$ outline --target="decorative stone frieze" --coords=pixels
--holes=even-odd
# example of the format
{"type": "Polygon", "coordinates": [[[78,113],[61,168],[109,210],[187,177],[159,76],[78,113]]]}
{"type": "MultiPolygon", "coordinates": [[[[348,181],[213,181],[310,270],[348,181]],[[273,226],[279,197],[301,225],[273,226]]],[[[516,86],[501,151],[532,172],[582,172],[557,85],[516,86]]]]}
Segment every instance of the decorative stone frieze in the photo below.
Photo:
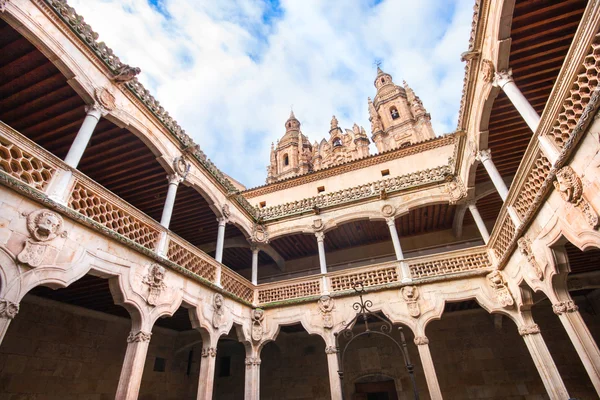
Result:
{"type": "Polygon", "coordinates": [[[401,294],[407,305],[408,311],[410,316],[414,318],[419,317],[421,313],[419,304],[418,303],[419,294],[418,290],[416,286],[406,286],[401,289],[401,294]]]}
{"type": "Polygon", "coordinates": [[[589,225],[594,229],[598,228],[600,221],[597,213],[585,198],[583,194],[583,185],[580,178],[570,166],[565,166],[556,172],[556,181],[554,182],[554,186],[564,200],[569,203],[572,204],[581,211],[589,225]]]}
{"type": "Polygon", "coordinates": [[[322,316],[323,324],[324,328],[329,329],[333,328],[334,325],[332,312],[335,306],[333,298],[327,295],[322,295],[318,301],[319,309],[322,316]]]}
{"type": "Polygon", "coordinates": [[[518,329],[519,334],[522,336],[530,335],[534,334],[538,334],[540,333],[540,329],[538,325],[536,324],[532,324],[530,325],[526,325],[518,329]]]}
{"type": "Polygon", "coordinates": [[[204,358],[209,357],[216,357],[217,351],[217,349],[213,347],[208,347],[210,348],[202,348],[201,352],[201,356],[204,358]]]}
{"type": "Polygon", "coordinates": [[[338,350],[336,346],[326,346],[325,349],[325,353],[329,355],[330,354],[337,354],[338,352],[338,350]]]}
{"type": "Polygon", "coordinates": [[[139,331],[137,332],[130,332],[128,337],[127,340],[128,343],[141,342],[146,342],[150,341],[152,333],[150,332],[139,331]]]}
{"type": "Polygon", "coordinates": [[[429,341],[427,337],[425,336],[415,336],[414,341],[415,345],[420,346],[429,344],[429,341]]]}
{"type": "Polygon", "coordinates": [[[513,307],[514,303],[514,300],[512,295],[502,274],[499,270],[495,270],[490,272],[486,277],[490,286],[493,290],[496,300],[502,307],[509,308],[513,307]]]}
{"type": "Polygon", "coordinates": [[[9,300],[4,299],[0,299],[0,318],[5,319],[14,319],[17,314],[18,314],[19,308],[19,304],[13,302],[9,300]]]}
{"type": "Polygon", "coordinates": [[[256,308],[251,311],[252,326],[251,327],[251,337],[253,341],[258,342],[262,340],[265,330],[263,325],[264,317],[264,309],[256,308]]]}
{"type": "Polygon", "coordinates": [[[245,364],[247,368],[258,366],[261,364],[261,359],[258,357],[246,357],[245,360],[245,364]]]}
{"type": "Polygon", "coordinates": [[[46,209],[42,209],[30,213],[27,217],[27,228],[31,237],[26,239],[25,246],[23,250],[18,254],[17,259],[22,263],[35,267],[40,266],[44,260],[48,250],[50,242],[57,237],[66,233],[63,230],[63,220],[60,215],[52,211],[46,209]]]}
{"type": "Polygon", "coordinates": [[[144,277],[142,283],[148,286],[148,293],[146,298],[146,302],[150,305],[155,306],[158,304],[160,296],[162,292],[166,287],[164,280],[166,273],[166,269],[158,264],[152,264],[149,266],[148,273],[144,277]]]}
{"type": "Polygon", "coordinates": [[[494,65],[491,61],[487,59],[483,59],[482,61],[481,70],[481,75],[484,82],[488,83],[492,83],[494,79],[495,69],[494,65]]]}
{"type": "Polygon", "coordinates": [[[575,312],[579,310],[579,307],[571,300],[567,301],[560,302],[553,304],[552,309],[553,307],[553,312],[557,315],[561,315],[565,313],[570,313],[575,312]]]}
{"type": "Polygon", "coordinates": [[[213,297],[213,309],[212,324],[215,329],[219,329],[221,327],[226,323],[225,314],[225,310],[223,306],[223,296],[219,293],[215,293],[213,297]]]}
{"type": "Polygon", "coordinates": [[[544,276],[543,275],[543,270],[537,262],[533,254],[531,247],[531,241],[526,237],[524,236],[518,239],[518,246],[521,252],[527,259],[529,265],[530,265],[538,279],[543,280],[544,276]]]}

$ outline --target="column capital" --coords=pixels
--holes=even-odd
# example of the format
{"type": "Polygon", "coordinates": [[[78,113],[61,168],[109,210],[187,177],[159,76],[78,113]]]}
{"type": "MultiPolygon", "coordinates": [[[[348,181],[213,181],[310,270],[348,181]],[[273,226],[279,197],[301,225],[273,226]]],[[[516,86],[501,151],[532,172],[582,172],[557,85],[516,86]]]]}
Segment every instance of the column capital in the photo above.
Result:
{"type": "Polygon", "coordinates": [[[315,236],[316,236],[318,242],[322,242],[324,241],[325,233],[321,231],[319,232],[315,232],[315,236]]]}
{"type": "Polygon", "coordinates": [[[18,314],[19,308],[19,304],[6,299],[0,299],[0,319],[14,319],[17,314],[18,314]]]}
{"type": "Polygon", "coordinates": [[[141,331],[135,332],[130,332],[128,336],[127,341],[128,343],[141,342],[149,342],[152,334],[151,332],[146,332],[139,330],[141,331]]]}
{"type": "Polygon", "coordinates": [[[326,346],[325,351],[325,353],[329,355],[330,354],[337,354],[338,352],[338,350],[336,346],[326,346]]]}
{"type": "Polygon", "coordinates": [[[261,359],[258,357],[246,357],[245,360],[245,364],[247,368],[250,368],[254,366],[259,366],[261,363],[261,359]]]}
{"type": "Polygon", "coordinates": [[[218,226],[225,226],[227,224],[228,220],[227,218],[223,217],[219,217],[217,218],[218,224],[218,226]]]}
{"type": "Polygon", "coordinates": [[[572,300],[568,300],[568,301],[559,302],[552,305],[553,311],[556,315],[560,315],[564,313],[570,313],[575,312],[579,310],[578,306],[572,300]]]}
{"type": "Polygon", "coordinates": [[[521,327],[519,327],[518,331],[521,336],[525,336],[529,335],[538,334],[540,333],[540,329],[538,325],[536,324],[531,324],[529,325],[525,325],[521,327]]]}
{"type": "Polygon", "coordinates": [[[493,86],[503,88],[506,84],[510,82],[514,82],[514,81],[512,77],[512,69],[507,69],[509,70],[503,70],[495,73],[494,76],[492,83],[493,86]]]}
{"type": "Polygon", "coordinates": [[[253,253],[258,253],[260,249],[259,250],[259,245],[256,243],[253,242],[250,244],[250,248],[253,253]]]}
{"type": "Polygon", "coordinates": [[[214,347],[210,347],[206,348],[202,348],[201,355],[204,358],[211,356],[212,357],[216,357],[217,351],[218,350],[214,347]]]}
{"type": "Polygon", "coordinates": [[[395,217],[391,216],[392,217],[386,217],[385,219],[386,223],[388,226],[389,227],[395,226],[395,217]]]}
{"type": "Polygon", "coordinates": [[[167,179],[170,186],[172,184],[174,185],[178,185],[183,181],[183,177],[176,173],[172,174],[167,175],[167,179]]]}
{"type": "Polygon", "coordinates": [[[477,201],[476,199],[472,199],[470,200],[469,200],[465,203],[469,209],[476,208],[478,207],[476,205],[477,201]]]}
{"type": "Polygon", "coordinates": [[[476,159],[481,162],[484,162],[492,159],[491,153],[491,149],[483,149],[485,150],[480,150],[480,151],[476,153],[476,159]]]}
{"type": "Polygon", "coordinates": [[[414,341],[415,345],[419,346],[428,345],[429,343],[429,341],[427,337],[425,336],[415,336],[414,341]]]}
{"type": "Polygon", "coordinates": [[[87,115],[92,116],[97,119],[108,114],[108,110],[97,102],[95,102],[92,104],[86,105],[84,109],[87,115]]]}

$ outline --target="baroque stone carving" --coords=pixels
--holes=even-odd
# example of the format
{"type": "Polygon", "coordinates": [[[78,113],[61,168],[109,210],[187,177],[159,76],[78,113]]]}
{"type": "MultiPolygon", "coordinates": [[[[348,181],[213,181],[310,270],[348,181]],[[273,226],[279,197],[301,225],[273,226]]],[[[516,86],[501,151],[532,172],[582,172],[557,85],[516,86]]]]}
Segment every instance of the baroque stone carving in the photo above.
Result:
{"type": "Polygon", "coordinates": [[[151,264],[149,268],[148,272],[144,277],[142,283],[148,286],[148,294],[146,300],[149,305],[156,306],[161,293],[166,287],[164,280],[166,272],[165,268],[157,264],[151,264]]]}
{"type": "Polygon", "coordinates": [[[191,167],[191,164],[185,160],[183,156],[179,156],[174,158],[173,163],[173,168],[176,174],[179,175],[184,181],[189,171],[191,167]]]}
{"type": "Polygon", "coordinates": [[[421,313],[419,305],[417,301],[419,297],[419,293],[416,286],[406,286],[401,289],[401,294],[407,305],[408,311],[413,318],[417,318],[421,313]]]}
{"type": "Polygon", "coordinates": [[[210,348],[202,348],[201,352],[201,356],[204,358],[209,357],[216,357],[217,351],[217,349],[213,347],[208,347],[210,348]]]}
{"type": "Polygon", "coordinates": [[[212,324],[215,329],[217,329],[224,325],[225,321],[225,311],[223,307],[223,296],[219,293],[215,293],[213,297],[213,308],[214,308],[212,320],[212,324]]]}
{"type": "Polygon", "coordinates": [[[263,319],[264,321],[264,310],[260,309],[261,308],[257,308],[252,310],[251,315],[252,322],[251,333],[251,337],[253,341],[258,342],[261,340],[264,334],[263,319]]]}
{"type": "Polygon", "coordinates": [[[313,228],[315,232],[319,232],[319,231],[323,230],[324,226],[322,219],[317,219],[313,220],[312,228],[313,228]]]}
{"type": "Polygon", "coordinates": [[[494,270],[486,276],[491,288],[493,289],[496,300],[505,308],[511,308],[514,304],[514,300],[512,295],[502,274],[499,270],[494,270]]]}
{"type": "Polygon", "coordinates": [[[461,180],[457,177],[449,174],[446,178],[446,184],[443,190],[444,192],[449,194],[450,198],[449,203],[452,204],[456,204],[458,201],[467,196],[467,192],[461,180]]]}
{"type": "Polygon", "coordinates": [[[231,214],[230,208],[228,204],[224,204],[222,207],[222,213],[225,218],[229,218],[231,214]]]}
{"type": "Polygon", "coordinates": [[[428,338],[425,336],[415,336],[414,341],[415,345],[419,346],[423,345],[427,345],[429,342],[428,338]]]}
{"type": "Polygon", "coordinates": [[[600,221],[596,212],[583,195],[583,185],[581,180],[575,172],[570,166],[565,166],[556,172],[556,181],[554,182],[554,186],[564,200],[569,203],[572,204],[582,212],[589,225],[594,229],[598,228],[600,221]]]}
{"type": "Polygon", "coordinates": [[[536,324],[532,324],[530,325],[526,325],[522,327],[519,328],[518,331],[521,336],[536,334],[540,333],[540,329],[538,325],[536,324]]]}
{"type": "Polygon", "coordinates": [[[482,79],[487,83],[492,83],[494,79],[495,69],[494,65],[490,60],[484,59],[483,58],[482,63],[481,69],[482,79]]]}
{"type": "Polygon", "coordinates": [[[382,215],[385,217],[392,217],[395,213],[395,209],[392,205],[388,204],[385,204],[381,209],[382,215]]]}
{"type": "Polygon", "coordinates": [[[5,319],[14,319],[17,314],[19,310],[19,304],[13,302],[5,299],[0,299],[0,318],[5,319]]]}
{"type": "Polygon", "coordinates": [[[26,239],[25,245],[24,249],[20,252],[16,259],[23,263],[35,267],[39,266],[43,261],[49,246],[49,242],[56,238],[57,236],[66,234],[63,230],[63,221],[61,216],[54,212],[46,209],[31,212],[27,217],[27,228],[32,238],[26,239]]]}
{"type": "Polygon", "coordinates": [[[322,316],[324,328],[329,329],[333,328],[334,325],[333,320],[332,312],[334,308],[334,299],[327,295],[322,295],[318,301],[319,309],[322,316]]]}
{"type": "Polygon", "coordinates": [[[150,332],[139,331],[137,332],[130,332],[128,336],[127,341],[128,343],[141,342],[146,342],[150,341],[152,333],[150,332]]]}
{"type": "Polygon", "coordinates": [[[95,88],[95,97],[101,107],[106,111],[112,111],[115,107],[115,97],[111,92],[104,88],[95,88]]]}
{"type": "Polygon", "coordinates": [[[332,118],[330,126],[330,131],[338,128],[338,121],[334,114],[334,116],[332,118]]]}
{"type": "Polygon", "coordinates": [[[326,346],[325,351],[326,354],[337,354],[338,352],[338,350],[336,346],[326,346]]]}
{"type": "Polygon", "coordinates": [[[518,246],[521,252],[527,259],[529,264],[532,268],[536,276],[539,280],[543,280],[544,276],[543,275],[543,270],[537,262],[533,254],[531,247],[531,241],[525,236],[518,239],[518,246]]]}
{"type": "Polygon", "coordinates": [[[567,301],[565,301],[553,304],[552,308],[553,308],[554,313],[557,315],[561,315],[564,313],[568,313],[575,312],[579,310],[579,307],[571,300],[567,301]]]}
{"type": "Polygon", "coordinates": [[[126,64],[122,64],[120,67],[115,70],[112,80],[118,83],[124,83],[128,82],[132,80],[141,73],[141,69],[137,67],[132,67],[126,64]]]}

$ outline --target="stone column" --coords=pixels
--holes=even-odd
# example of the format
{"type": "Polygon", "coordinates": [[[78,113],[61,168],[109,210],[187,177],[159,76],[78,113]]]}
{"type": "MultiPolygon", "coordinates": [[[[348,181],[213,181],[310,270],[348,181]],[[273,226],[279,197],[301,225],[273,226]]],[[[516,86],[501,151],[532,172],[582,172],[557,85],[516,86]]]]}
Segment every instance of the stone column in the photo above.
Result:
{"type": "Polygon", "coordinates": [[[115,398],[121,400],[137,400],[139,392],[151,335],[151,333],[142,331],[130,332],[127,340],[128,344],[115,398]]]}
{"type": "Polygon", "coordinates": [[[223,251],[224,243],[224,238],[227,219],[222,217],[221,218],[217,218],[218,224],[218,233],[217,240],[215,257],[216,261],[221,262],[222,262],[223,251]]]}
{"type": "Polygon", "coordinates": [[[411,282],[412,279],[409,267],[402,261],[404,258],[402,250],[398,233],[395,225],[395,221],[394,217],[387,217],[386,220],[390,233],[396,257],[400,262],[401,282],[411,282]]]}
{"type": "Polygon", "coordinates": [[[482,150],[477,153],[476,159],[482,163],[494,185],[497,191],[501,197],[504,202],[507,198],[508,190],[502,178],[496,168],[493,162],[491,157],[491,153],[490,149],[485,149],[487,150],[482,150]]]}
{"type": "Polygon", "coordinates": [[[600,351],[588,328],[582,318],[578,310],[578,306],[571,300],[553,303],[553,312],[558,315],[560,320],[568,334],[592,382],[597,393],[600,397],[600,351]]]}
{"type": "Polygon", "coordinates": [[[509,69],[495,73],[493,85],[502,89],[533,132],[535,133],[540,121],[540,117],[535,110],[524,96],[515,83],[512,77],[512,70],[509,69]]]}
{"type": "Polygon", "coordinates": [[[73,168],[77,168],[96,126],[102,115],[102,109],[97,105],[86,106],[86,116],[65,158],[65,163],[73,168]]]}
{"type": "Polygon", "coordinates": [[[486,245],[490,238],[490,236],[486,226],[476,206],[476,204],[474,201],[467,204],[476,224],[481,235],[486,245]]]}
{"type": "Polygon", "coordinates": [[[19,310],[19,304],[18,304],[6,299],[0,299],[0,346],[2,343],[5,335],[7,331],[11,321],[15,318],[19,310]]]}
{"type": "Polygon", "coordinates": [[[325,256],[324,239],[325,235],[324,232],[316,232],[315,235],[317,240],[319,257],[320,271],[321,274],[326,274],[327,272],[326,258],[325,256]]]}
{"type": "Polygon", "coordinates": [[[329,345],[331,346],[326,346],[325,351],[327,357],[328,369],[329,380],[331,396],[332,400],[343,400],[341,381],[339,375],[339,367],[338,350],[335,345],[329,345]]]}
{"type": "Polygon", "coordinates": [[[258,259],[259,249],[257,245],[253,244],[251,247],[252,253],[252,275],[251,273],[252,283],[257,286],[258,274],[258,259]]]}
{"type": "Polygon", "coordinates": [[[260,400],[260,366],[261,362],[260,357],[260,351],[253,346],[247,349],[245,363],[246,367],[245,380],[245,391],[244,400],[260,400]]]}
{"type": "MultiPolygon", "coordinates": [[[[169,229],[171,219],[177,192],[178,185],[183,181],[183,177],[176,173],[167,176],[168,184],[168,190],[164,205],[160,223],[165,229],[169,229]]],[[[162,255],[166,254],[167,231],[163,231],[160,236],[159,243],[157,247],[157,252],[162,255]]]]}
{"type": "Polygon", "coordinates": [[[549,397],[552,400],[564,400],[570,398],[566,388],[558,371],[549,351],[541,334],[538,325],[534,323],[531,323],[526,325],[522,324],[519,327],[519,333],[523,338],[541,378],[549,397]]]}
{"type": "Polygon", "coordinates": [[[216,348],[212,347],[202,347],[202,358],[200,368],[197,399],[200,400],[212,400],[213,396],[213,392],[216,360],[216,348]]]}
{"type": "Polygon", "coordinates": [[[428,344],[429,342],[427,336],[415,336],[414,341],[418,348],[419,353],[430,396],[432,400],[440,400],[443,398],[441,392],[430,351],[428,344]]]}

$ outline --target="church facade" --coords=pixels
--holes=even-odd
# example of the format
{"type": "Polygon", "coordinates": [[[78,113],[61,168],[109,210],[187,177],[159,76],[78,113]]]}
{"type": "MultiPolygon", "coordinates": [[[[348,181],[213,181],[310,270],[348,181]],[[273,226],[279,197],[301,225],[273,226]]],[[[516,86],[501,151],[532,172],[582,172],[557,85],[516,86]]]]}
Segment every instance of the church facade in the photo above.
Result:
{"type": "Polygon", "coordinates": [[[471,35],[463,55],[465,78],[456,131],[437,136],[423,102],[407,84],[395,85],[392,75],[376,68],[373,95],[365,104],[371,127],[341,127],[335,116],[320,141],[311,142],[293,111],[284,124],[281,139],[272,145],[265,185],[248,189],[222,172],[138,80],[141,69],[124,64],[65,0],[0,0],[0,398],[10,399],[444,399],[591,399],[600,396],[600,133],[598,73],[600,69],[600,2],[579,1],[475,0],[471,35]]]}

